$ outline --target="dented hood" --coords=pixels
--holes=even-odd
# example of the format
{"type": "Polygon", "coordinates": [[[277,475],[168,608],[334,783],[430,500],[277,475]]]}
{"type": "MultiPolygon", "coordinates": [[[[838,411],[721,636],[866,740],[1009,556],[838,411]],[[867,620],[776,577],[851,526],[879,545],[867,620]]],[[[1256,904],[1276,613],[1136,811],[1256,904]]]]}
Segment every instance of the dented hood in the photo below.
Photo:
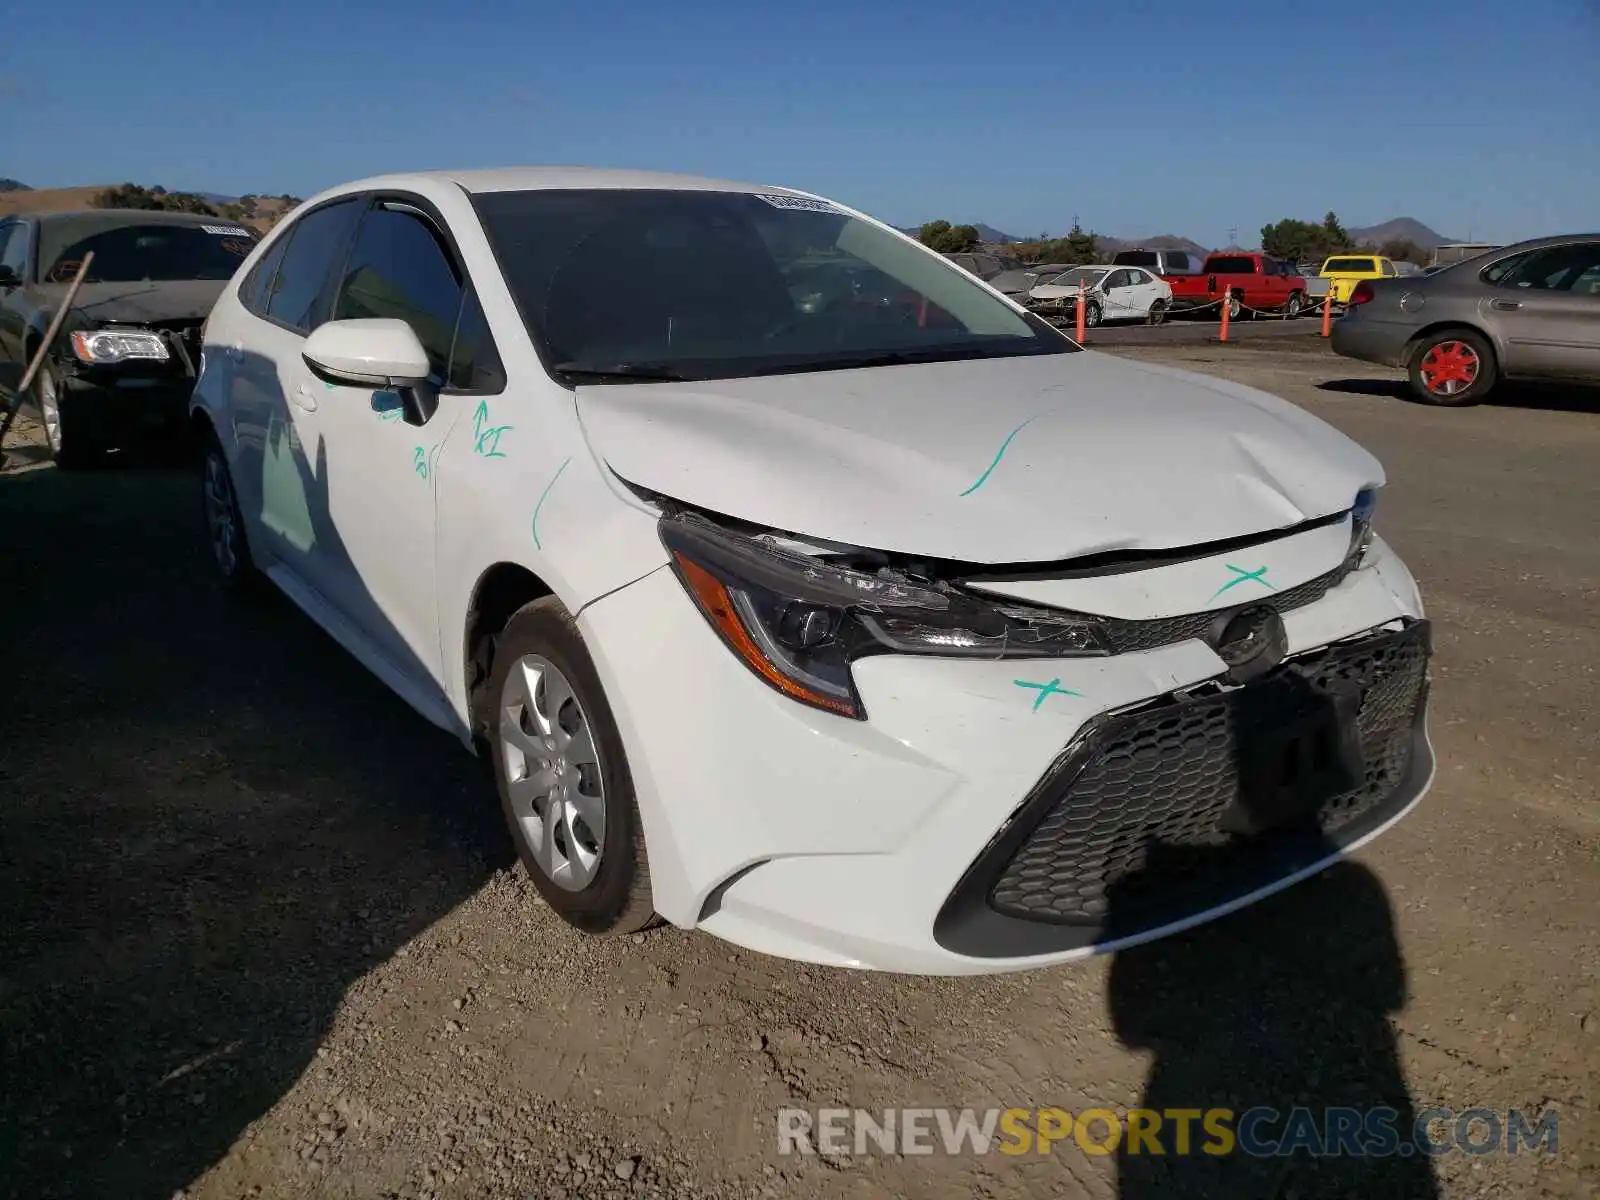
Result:
{"type": "Polygon", "coordinates": [[[988,564],[1056,561],[1105,551],[1179,548],[1283,528],[1348,509],[1361,487],[1383,483],[1382,467],[1367,451],[1328,425],[1279,398],[1213,378],[1087,352],[699,382],[580,386],[579,415],[597,454],[623,479],[704,509],[809,537],[910,554],[988,564]]]}

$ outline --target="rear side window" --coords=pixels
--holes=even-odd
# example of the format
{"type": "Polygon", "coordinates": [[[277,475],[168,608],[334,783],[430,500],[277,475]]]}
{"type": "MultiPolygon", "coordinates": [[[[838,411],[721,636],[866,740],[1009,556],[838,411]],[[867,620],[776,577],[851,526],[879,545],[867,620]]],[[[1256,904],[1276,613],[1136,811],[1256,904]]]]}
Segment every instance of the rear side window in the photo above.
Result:
{"type": "Polygon", "coordinates": [[[1206,261],[1206,273],[1231,274],[1247,274],[1256,272],[1255,262],[1252,258],[1240,256],[1213,256],[1206,261]]]}
{"type": "MultiPolygon", "coordinates": [[[[1185,252],[1171,252],[1166,255],[1166,273],[1188,273],[1195,270],[1195,265],[1190,255],[1185,252]]],[[[1153,264],[1140,264],[1144,265],[1155,265],[1153,264]]]]}
{"type": "Polygon", "coordinates": [[[333,309],[333,319],[384,317],[403,320],[414,330],[428,354],[433,381],[438,386],[472,390],[499,390],[484,384],[502,376],[484,318],[474,296],[464,305],[467,290],[452,258],[429,220],[406,207],[386,206],[367,212],[350,254],[333,309]],[[466,337],[457,333],[465,317],[466,337]]]}
{"type": "Polygon", "coordinates": [[[1516,268],[1497,281],[1503,286],[1542,291],[1575,291],[1588,296],[1593,277],[1600,272],[1600,242],[1552,246],[1535,251],[1519,262],[1516,268]]]}
{"type": "Polygon", "coordinates": [[[343,259],[349,239],[364,203],[354,198],[317,209],[296,220],[275,279],[269,286],[265,312],[272,320],[306,334],[326,320],[331,303],[331,284],[343,259]]]}
{"type": "Polygon", "coordinates": [[[241,285],[239,291],[240,302],[250,311],[259,316],[266,316],[265,304],[292,233],[288,231],[285,236],[279,238],[251,270],[241,285]]]}

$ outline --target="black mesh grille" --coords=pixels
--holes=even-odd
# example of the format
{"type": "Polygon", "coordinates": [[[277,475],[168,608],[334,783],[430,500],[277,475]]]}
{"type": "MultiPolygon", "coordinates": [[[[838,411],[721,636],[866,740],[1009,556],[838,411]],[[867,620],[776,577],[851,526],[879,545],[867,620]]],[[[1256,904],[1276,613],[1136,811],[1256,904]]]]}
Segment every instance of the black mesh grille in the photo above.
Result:
{"type": "MultiPolygon", "coordinates": [[[[1148,620],[1104,619],[1104,630],[1115,654],[1149,650],[1191,639],[1204,639],[1221,614],[1230,610],[1224,609],[1148,620]]],[[[1347,563],[1305,583],[1273,595],[1262,595],[1259,599],[1283,613],[1314,603],[1343,580],[1350,570],[1347,563]]]]}
{"type": "Polygon", "coordinates": [[[1272,674],[1242,688],[1115,716],[1040,786],[1058,794],[990,889],[989,904],[1002,914],[1042,921],[1099,924],[1108,919],[1135,920],[1150,906],[1192,912],[1240,893],[1240,878],[1258,876],[1277,848],[1292,856],[1386,801],[1407,777],[1418,708],[1424,701],[1429,650],[1426,626],[1420,623],[1289,663],[1272,674]],[[1292,788],[1260,787],[1263,752],[1285,728],[1330,711],[1338,711],[1351,773],[1333,788],[1298,796],[1292,788]],[[1277,806],[1286,794],[1299,809],[1263,821],[1268,791],[1277,806]]]}

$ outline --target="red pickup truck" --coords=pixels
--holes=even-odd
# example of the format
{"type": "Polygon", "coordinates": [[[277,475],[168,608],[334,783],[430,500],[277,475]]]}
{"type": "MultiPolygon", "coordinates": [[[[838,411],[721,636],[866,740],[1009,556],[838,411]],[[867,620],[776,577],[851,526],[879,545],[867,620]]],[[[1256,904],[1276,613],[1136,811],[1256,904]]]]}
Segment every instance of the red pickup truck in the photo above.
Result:
{"type": "Polygon", "coordinates": [[[1213,305],[1227,297],[1230,319],[1265,310],[1277,312],[1288,318],[1297,317],[1306,305],[1307,284],[1294,265],[1258,253],[1218,253],[1207,257],[1198,275],[1168,277],[1172,292],[1171,311],[1176,312],[1213,305]]]}

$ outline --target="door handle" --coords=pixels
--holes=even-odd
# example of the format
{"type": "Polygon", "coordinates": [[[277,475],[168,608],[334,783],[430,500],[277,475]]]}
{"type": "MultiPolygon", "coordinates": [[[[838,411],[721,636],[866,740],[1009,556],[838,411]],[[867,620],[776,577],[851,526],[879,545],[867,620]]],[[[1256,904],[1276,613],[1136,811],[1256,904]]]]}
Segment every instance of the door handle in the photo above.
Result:
{"type": "Polygon", "coordinates": [[[318,402],[314,393],[304,382],[298,384],[291,396],[291,400],[298,407],[306,411],[312,412],[317,411],[318,402]]]}
{"type": "Polygon", "coordinates": [[[1502,311],[1513,311],[1521,308],[1522,304],[1518,301],[1497,298],[1490,301],[1490,307],[1502,311]]]}

